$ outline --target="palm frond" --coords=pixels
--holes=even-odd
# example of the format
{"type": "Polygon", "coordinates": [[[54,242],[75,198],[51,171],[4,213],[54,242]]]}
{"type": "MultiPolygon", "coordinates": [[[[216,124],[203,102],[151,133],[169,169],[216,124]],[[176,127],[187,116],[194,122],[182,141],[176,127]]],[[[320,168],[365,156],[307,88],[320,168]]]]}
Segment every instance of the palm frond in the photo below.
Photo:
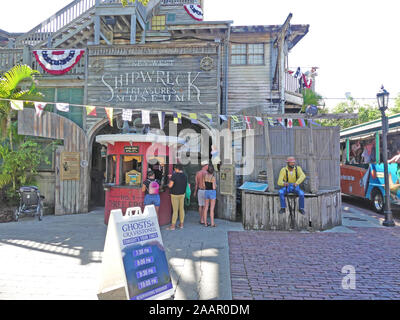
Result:
{"type": "Polygon", "coordinates": [[[7,98],[11,96],[17,88],[21,81],[26,80],[31,80],[31,87],[28,91],[33,91],[35,87],[33,76],[35,74],[39,74],[39,71],[33,69],[27,65],[16,65],[6,72],[0,80],[0,97],[7,98]]]}

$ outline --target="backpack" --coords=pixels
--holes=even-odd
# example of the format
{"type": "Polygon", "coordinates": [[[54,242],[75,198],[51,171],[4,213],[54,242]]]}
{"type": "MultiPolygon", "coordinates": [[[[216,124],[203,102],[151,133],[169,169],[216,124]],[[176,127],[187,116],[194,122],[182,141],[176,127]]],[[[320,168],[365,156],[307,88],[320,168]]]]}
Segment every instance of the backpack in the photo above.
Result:
{"type": "Polygon", "coordinates": [[[155,181],[150,181],[148,191],[149,194],[159,194],[159,187],[160,189],[159,184],[155,181]]]}

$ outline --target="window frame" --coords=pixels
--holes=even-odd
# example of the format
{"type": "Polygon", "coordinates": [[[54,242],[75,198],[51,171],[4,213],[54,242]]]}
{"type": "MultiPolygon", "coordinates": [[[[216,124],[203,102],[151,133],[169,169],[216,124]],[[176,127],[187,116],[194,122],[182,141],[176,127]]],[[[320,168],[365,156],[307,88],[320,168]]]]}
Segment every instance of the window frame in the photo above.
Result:
{"type": "Polygon", "coordinates": [[[162,32],[166,30],[167,28],[167,16],[165,15],[155,15],[151,18],[150,25],[150,31],[158,32],[162,32]],[[156,18],[163,18],[164,22],[164,24],[163,25],[158,23],[159,24],[153,24],[153,20],[156,18]],[[157,27],[156,29],[153,27],[157,27]]]}
{"type": "Polygon", "coordinates": [[[120,187],[137,189],[141,189],[143,184],[143,172],[144,160],[144,156],[139,154],[125,154],[125,153],[119,155],[119,179],[118,184],[120,187]],[[134,185],[130,185],[126,184],[125,177],[126,173],[127,172],[123,173],[123,161],[124,157],[132,157],[132,156],[141,158],[141,162],[140,179],[140,184],[134,185]],[[124,180],[124,184],[122,183],[124,180]]]}
{"type": "Polygon", "coordinates": [[[233,66],[265,66],[265,43],[231,43],[230,50],[230,65],[233,66]],[[250,53],[249,49],[251,45],[262,45],[262,53],[250,53]],[[235,44],[236,45],[244,45],[245,47],[245,53],[233,53],[235,44]],[[250,63],[250,59],[251,55],[252,57],[257,56],[262,56],[262,63],[250,63]],[[234,57],[238,57],[239,56],[245,56],[246,60],[244,64],[242,63],[234,63],[234,57]]]}

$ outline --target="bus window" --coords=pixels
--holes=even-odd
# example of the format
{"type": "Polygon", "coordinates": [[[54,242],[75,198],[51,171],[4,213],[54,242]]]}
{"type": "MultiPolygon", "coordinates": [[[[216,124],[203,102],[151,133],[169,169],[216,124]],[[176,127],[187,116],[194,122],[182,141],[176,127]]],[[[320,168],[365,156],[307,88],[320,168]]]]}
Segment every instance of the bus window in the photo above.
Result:
{"type": "Polygon", "coordinates": [[[142,156],[135,156],[121,155],[121,166],[120,185],[124,186],[128,186],[141,187],[142,183],[142,156]]]}

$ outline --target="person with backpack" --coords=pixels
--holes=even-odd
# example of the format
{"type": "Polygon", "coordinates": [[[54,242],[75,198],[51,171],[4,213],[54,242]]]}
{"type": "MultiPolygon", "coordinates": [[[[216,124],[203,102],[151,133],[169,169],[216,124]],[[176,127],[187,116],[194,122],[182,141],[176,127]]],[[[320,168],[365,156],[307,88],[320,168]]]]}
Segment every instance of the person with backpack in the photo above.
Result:
{"type": "Polygon", "coordinates": [[[183,173],[183,168],[182,164],[175,164],[174,169],[174,173],[170,176],[170,180],[168,186],[170,189],[172,206],[173,208],[173,212],[171,224],[166,230],[175,230],[177,220],[178,216],[178,210],[179,214],[180,223],[179,227],[182,229],[184,225],[185,212],[184,209],[184,204],[188,183],[188,179],[184,172],[183,173]]]}
{"type": "Polygon", "coordinates": [[[285,213],[286,209],[285,195],[289,193],[296,193],[299,197],[299,212],[304,215],[305,214],[304,207],[304,191],[300,189],[300,184],[307,178],[303,171],[301,167],[296,166],[296,159],[293,157],[288,157],[286,161],[287,162],[287,166],[281,169],[278,180],[278,186],[282,187],[279,192],[280,202],[281,208],[279,212],[281,214],[285,213]]]}
{"type": "Polygon", "coordinates": [[[160,185],[160,181],[155,178],[155,174],[153,171],[149,171],[147,175],[147,179],[143,182],[142,190],[145,194],[144,202],[144,206],[150,205],[154,205],[156,209],[157,217],[158,217],[159,210],[160,204],[160,197],[159,193],[160,185]]]}

